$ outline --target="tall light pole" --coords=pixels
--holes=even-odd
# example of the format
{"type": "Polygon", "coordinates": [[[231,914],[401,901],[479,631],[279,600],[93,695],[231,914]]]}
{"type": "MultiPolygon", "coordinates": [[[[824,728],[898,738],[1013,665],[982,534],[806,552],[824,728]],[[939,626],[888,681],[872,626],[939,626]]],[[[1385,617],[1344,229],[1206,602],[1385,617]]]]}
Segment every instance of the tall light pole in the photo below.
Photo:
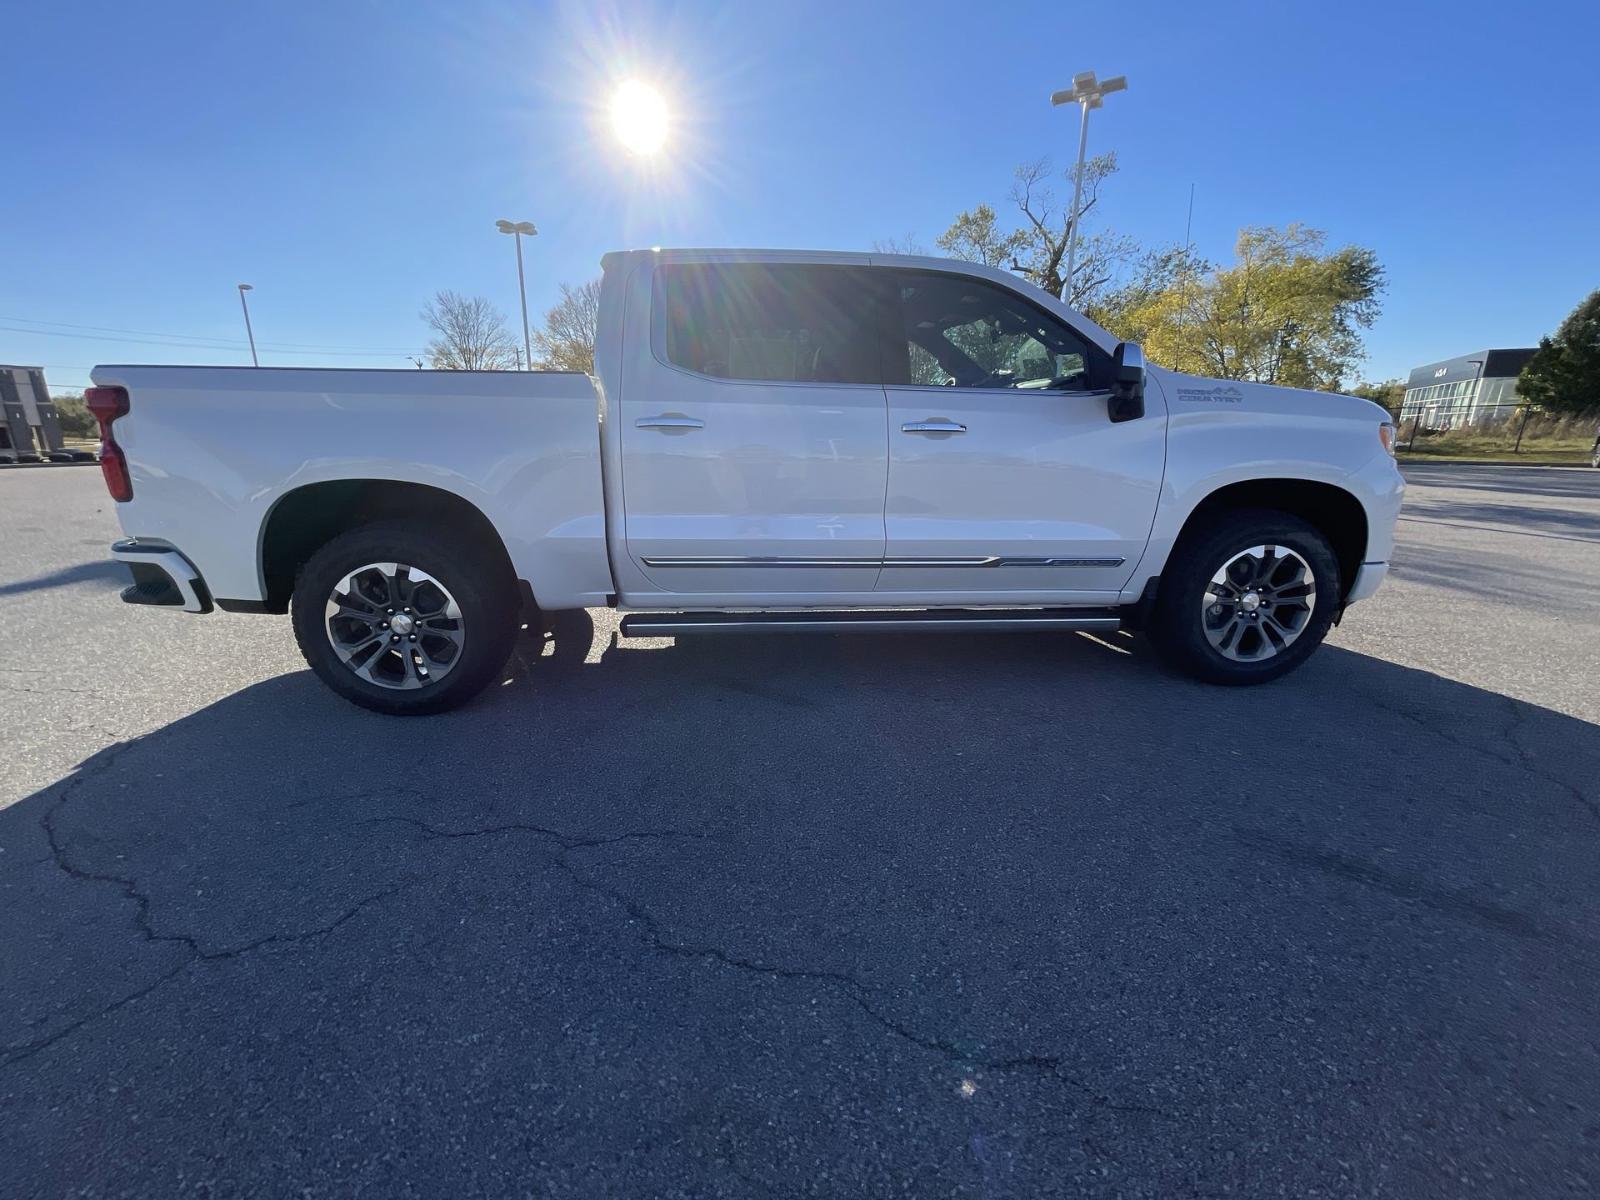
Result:
{"type": "Polygon", "coordinates": [[[1075,174],[1073,203],[1069,218],[1067,258],[1067,269],[1064,281],[1062,300],[1071,303],[1073,277],[1086,149],[1088,111],[1102,106],[1104,95],[1127,89],[1125,76],[1118,76],[1098,82],[1093,71],[1075,74],[1072,88],[1053,93],[1051,99],[1053,106],[1076,102],[1080,107],[1080,134],[1075,174]]]}
{"type": "Polygon", "coordinates": [[[251,325],[245,293],[253,288],[251,284],[241,283],[237,285],[242,306],[254,367],[260,367],[253,338],[253,331],[251,325]]]}
{"type": "Polygon", "coordinates": [[[531,370],[531,340],[528,317],[522,252],[520,242],[522,236],[537,236],[537,230],[532,222],[524,221],[515,223],[502,219],[496,222],[497,229],[503,233],[513,235],[515,240],[525,347],[524,369],[531,370]]]}

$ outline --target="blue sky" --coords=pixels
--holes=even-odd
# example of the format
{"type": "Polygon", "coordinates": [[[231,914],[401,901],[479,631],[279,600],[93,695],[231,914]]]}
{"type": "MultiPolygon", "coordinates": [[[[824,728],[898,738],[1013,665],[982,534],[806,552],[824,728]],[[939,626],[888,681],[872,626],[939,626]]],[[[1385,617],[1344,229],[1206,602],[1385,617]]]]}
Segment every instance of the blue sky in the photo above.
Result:
{"type": "Polygon", "coordinates": [[[1195,185],[1194,240],[1203,254],[1224,259],[1240,225],[1301,221],[1378,252],[1390,284],[1363,375],[1381,379],[1423,362],[1492,345],[1532,344],[1600,282],[1600,16],[1591,5],[948,3],[459,3],[88,4],[65,1],[10,6],[0,116],[8,178],[0,218],[0,362],[43,364],[54,386],[81,386],[94,362],[249,362],[234,284],[248,280],[264,365],[401,366],[428,341],[417,311],[438,288],[488,296],[517,323],[513,249],[494,219],[533,219],[542,235],[526,247],[534,313],[553,301],[556,283],[592,277],[605,249],[652,244],[869,248],[875,239],[914,235],[927,245],[961,208],[1004,200],[1014,165],[1047,154],[1064,166],[1075,148],[1076,111],[1050,108],[1047,96],[1079,70],[1128,75],[1130,86],[1091,118],[1090,152],[1115,148],[1122,168],[1103,198],[1104,221],[1148,244],[1180,242],[1191,183],[1195,185]],[[604,126],[604,104],[616,83],[631,76],[656,83],[676,112],[670,151],[650,168],[620,152],[604,126]],[[174,333],[219,344],[152,344],[174,333]]]}

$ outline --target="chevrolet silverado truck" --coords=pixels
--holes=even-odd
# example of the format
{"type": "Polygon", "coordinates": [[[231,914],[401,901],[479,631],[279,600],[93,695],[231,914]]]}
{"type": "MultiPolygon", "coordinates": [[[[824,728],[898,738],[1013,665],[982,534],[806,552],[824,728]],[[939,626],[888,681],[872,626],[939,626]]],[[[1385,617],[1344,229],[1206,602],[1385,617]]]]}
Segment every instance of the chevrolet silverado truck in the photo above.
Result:
{"type": "Polygon", "coordinates": [[[98,366],[87,399],[102,433],[101,467],[126,537],[111,548],[134,576],[122,599],[191,612],[287,613],[308,664],[331,689],[357,704],[393,715],[443,711],[469,700],[503,669],[521,624],[540,611],[617,607],[622,637],[738,632],[1141,630],[1176,669],[1217,684],[1254,684],[1279,677],[1308,658],[1349,604],[1372,594],[1386,573],[1402,491],[1389,415],[1365,399],[1197,377],[1144,364],[1142,352],[1011,273],[970,263],[886,254],[643,249],[605,255],[594,373],[98,366]]]}

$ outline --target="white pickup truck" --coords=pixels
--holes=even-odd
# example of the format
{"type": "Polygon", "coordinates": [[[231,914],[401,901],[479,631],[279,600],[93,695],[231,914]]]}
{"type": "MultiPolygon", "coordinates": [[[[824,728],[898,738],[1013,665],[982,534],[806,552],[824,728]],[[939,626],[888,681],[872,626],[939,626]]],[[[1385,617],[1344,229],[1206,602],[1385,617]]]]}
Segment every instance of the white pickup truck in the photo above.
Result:
{"type": "Polygon", "coordinates": [[[649,249],[605,256],[594,374],[98,366],[87,401],[101,425],[103,470],[127,537],[111,550],[134,574],[124,600],[192,611],[288,613],[308,663],[341,696],[388,714],[435,712],[466,702],[501,670],[528,611],[619,607],[624,637],[736,631],[1143,630],[1176,668],[1214,683],[1254,683],[1278,677],[1308,657],[1349,603],[1373,594],[1386,572],[1402,490],[1388,414],[1361,398],[1191,377],[1144,364],[1141,352],[1010,273],[969,263],[885,254],[649,249]]]}

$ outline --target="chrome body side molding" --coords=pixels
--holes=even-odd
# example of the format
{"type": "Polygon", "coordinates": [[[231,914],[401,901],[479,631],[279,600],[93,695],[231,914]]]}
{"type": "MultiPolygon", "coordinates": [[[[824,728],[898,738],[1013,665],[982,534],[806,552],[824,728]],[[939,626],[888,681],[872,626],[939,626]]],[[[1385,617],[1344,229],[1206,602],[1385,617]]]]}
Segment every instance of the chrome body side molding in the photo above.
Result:
{"type": "Polygon", "coordinates": [[[957,567],[961,568],[1022,567],[1116,568],[1124,564],[1124,557],[1086,558],[1031,557],[1016,556],[844,558],[761,556],[651,556],[639,560],[650,567],[809,567],[920,568],[957,567]]]}

